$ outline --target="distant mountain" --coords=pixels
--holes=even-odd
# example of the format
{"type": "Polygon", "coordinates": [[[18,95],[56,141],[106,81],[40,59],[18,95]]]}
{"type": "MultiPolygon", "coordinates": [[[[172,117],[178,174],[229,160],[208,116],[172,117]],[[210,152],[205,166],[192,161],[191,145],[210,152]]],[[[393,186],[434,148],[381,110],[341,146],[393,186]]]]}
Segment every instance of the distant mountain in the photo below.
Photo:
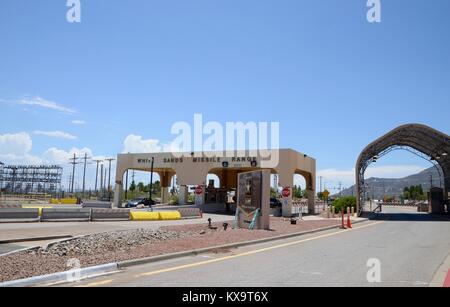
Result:
{"type": "MultiPolygon", "coordinates": [[[[398,197],[402,195],[405,187],[409,187],[415,185],[422,185],[424,191],[429,191],[431,184],[431,177],[433,182],[433,187],[440,186],[440,176],[436,167],[432,167],[417,174],[412,175],[407,177],[398,179],[380,178],[370,178],[365,180],[365,182],[369,187],[368,192],[371,197],[373,192],[374,199],[382,199],[384,194],[386,195],[398,197]]],[[[349,196],[354,195],[356,190],[354,185],[349,188],[342,191],[342,196],[349,196]]]]}

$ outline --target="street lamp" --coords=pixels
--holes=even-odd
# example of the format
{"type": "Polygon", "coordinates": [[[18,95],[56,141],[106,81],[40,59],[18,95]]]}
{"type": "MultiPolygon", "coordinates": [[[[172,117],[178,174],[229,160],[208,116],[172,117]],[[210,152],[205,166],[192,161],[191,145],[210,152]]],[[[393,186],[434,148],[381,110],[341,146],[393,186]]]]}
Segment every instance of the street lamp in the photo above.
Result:
{"type": "Polygon", "coordinates": [[[151,164],[151,174],[149,194],[150,202],[152,202],[152,197],[153,181],[153,175],[154,161],[154,157],[152,157],[151,164]]]}

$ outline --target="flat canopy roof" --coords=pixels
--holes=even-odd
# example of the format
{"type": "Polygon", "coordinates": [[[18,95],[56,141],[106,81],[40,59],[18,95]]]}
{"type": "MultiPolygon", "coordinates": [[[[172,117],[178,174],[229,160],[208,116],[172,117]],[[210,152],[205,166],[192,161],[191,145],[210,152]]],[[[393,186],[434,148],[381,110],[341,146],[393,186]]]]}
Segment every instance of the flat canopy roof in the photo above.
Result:
{"type": "Polygon", "coordinates": [[[162,174],[167,173],[172,175],[176,173],[178,179],[187,184],[197,184],[204,181],[204,176],[213,170],[222,169],[228,170],[237,169],[241,170],[270,169],[275,173],[280,174],[280,177],[291,176],[295,173],[306,174],[314,178],[316,170],[316,160],[309,156],[291,149],[276,149],[272,150],[255,150],[203,152],[194,152],[136,153],[119,154],[117,157],[116,180],[120,181],[126,171],[130,169],[146,171],[151,171],[152,158],[154,162],[153,171],[162,174]]]}

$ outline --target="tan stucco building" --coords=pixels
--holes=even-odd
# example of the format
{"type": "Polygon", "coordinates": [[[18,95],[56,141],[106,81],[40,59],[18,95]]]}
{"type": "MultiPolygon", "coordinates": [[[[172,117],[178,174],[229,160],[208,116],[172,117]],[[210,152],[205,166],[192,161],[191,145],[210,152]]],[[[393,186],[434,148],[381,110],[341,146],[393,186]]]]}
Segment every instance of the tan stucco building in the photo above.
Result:
{"type": "MultiPolygon", "coordinates": [[[[294,184],[294,175],[299,174],[305,178],[309,204],[309,211],[314,213],[316,166],[315,159],[291,149],[276,150],[235,152],[182,153],[163,153],[119,154],[117,158],[116,179],[114,202],[114,207],[120,207],[122,198],[124,173],[128,170],[150,171],[152,158],[154,158],[154,172],[159,174],[162,188],[162,203],[169,202],[169,188],[172,179],[175,174],[179,188],[179,205],[187,204],[188,186],[201,186],[204,192],[202,198],[195,204],[207,206],[208,193],[207,174],[216,174],[220,181],[220,189],[226,191],[236,190],[237,184],[237,174],[253,170],[266,169],[270,170],[272,174],[278,174],[280,187],[291,189],[291,195],[285,198],[283,204],[283,216],[290,216],[292,212],[292,188],[294,184]],[[267,162],[267,157],[272,157],[271,163],[267,162]],[[273,157],[277,157],[274,162],[273,157]]],[[[225,202],[224,198],[214,197],[215,202],[225,202]]]]}

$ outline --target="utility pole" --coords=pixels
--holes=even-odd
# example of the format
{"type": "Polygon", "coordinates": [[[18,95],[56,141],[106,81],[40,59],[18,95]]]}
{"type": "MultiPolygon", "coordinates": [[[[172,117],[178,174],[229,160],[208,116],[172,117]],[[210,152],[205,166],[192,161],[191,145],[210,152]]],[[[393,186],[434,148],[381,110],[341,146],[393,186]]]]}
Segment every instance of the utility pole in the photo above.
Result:
{"type": "Polygon", "coordinates": [[[101,166],[100,175],[100,191],[103,192],[103,186],[104,188],[103,182],[104,184],[103,177],[104,179],[103,174],[103,170],[104,166],[102,162],[101,166]]]}
{"type": "Polygon", "coordinates": [[[83,179],[83,183],[82,192],[83,190],[82,194],[84,198],[85,196],[85,180],[86,170],[87,160],[92,158],[90,157],[88,157],[86,152],[84,155],[84,162],[83,179]]]}
{"type": "Polygon", "coordinates": [[[323,177],[321,176],[319,177],[320,183],[320,192],[322,193],[323,192],[322,187],[322,181],[323,177]]]}
{"type": "Polygon", "coordinates": [[[339,194],[341,198],[342,196],[342,182],[339,182],[339,194]]]}
{"type": "Polygon", "coordinates": [[[104,179],[103,184],[103,189],[106,190],[107,190],[107,170],[106,165],[104,169],[104,172],[103,181],[104,179]]]}
{"type": "Polygon", "coordinates": [[[103,162],[103,160],[94,160],[94,161],[96,164],[96,170],[95,185],[95,190],[97,196],[97,191],[98,179],[99,163],[103,162]]]}
{"type": "Polygon", "coordinates": [[[111,181],[110,183],[111,175],[111,165],[112,161],[116,160],[112,158],[109,158],[104,160],[108,161],[109,165],[108,170],[108,186],[109,202],[111,198],[111,181]]]}
{"type": "Polygon", "coordinates": [[[68,159],[71,161],[68,163],[73,165],[72,172],[71,188],[70,191],[73,195],[74,192],[74,187],[75,169],[76,165],[80,163],[78,160],[79,159],[74,152],[73,157],[73,158],[68,159]]]}

